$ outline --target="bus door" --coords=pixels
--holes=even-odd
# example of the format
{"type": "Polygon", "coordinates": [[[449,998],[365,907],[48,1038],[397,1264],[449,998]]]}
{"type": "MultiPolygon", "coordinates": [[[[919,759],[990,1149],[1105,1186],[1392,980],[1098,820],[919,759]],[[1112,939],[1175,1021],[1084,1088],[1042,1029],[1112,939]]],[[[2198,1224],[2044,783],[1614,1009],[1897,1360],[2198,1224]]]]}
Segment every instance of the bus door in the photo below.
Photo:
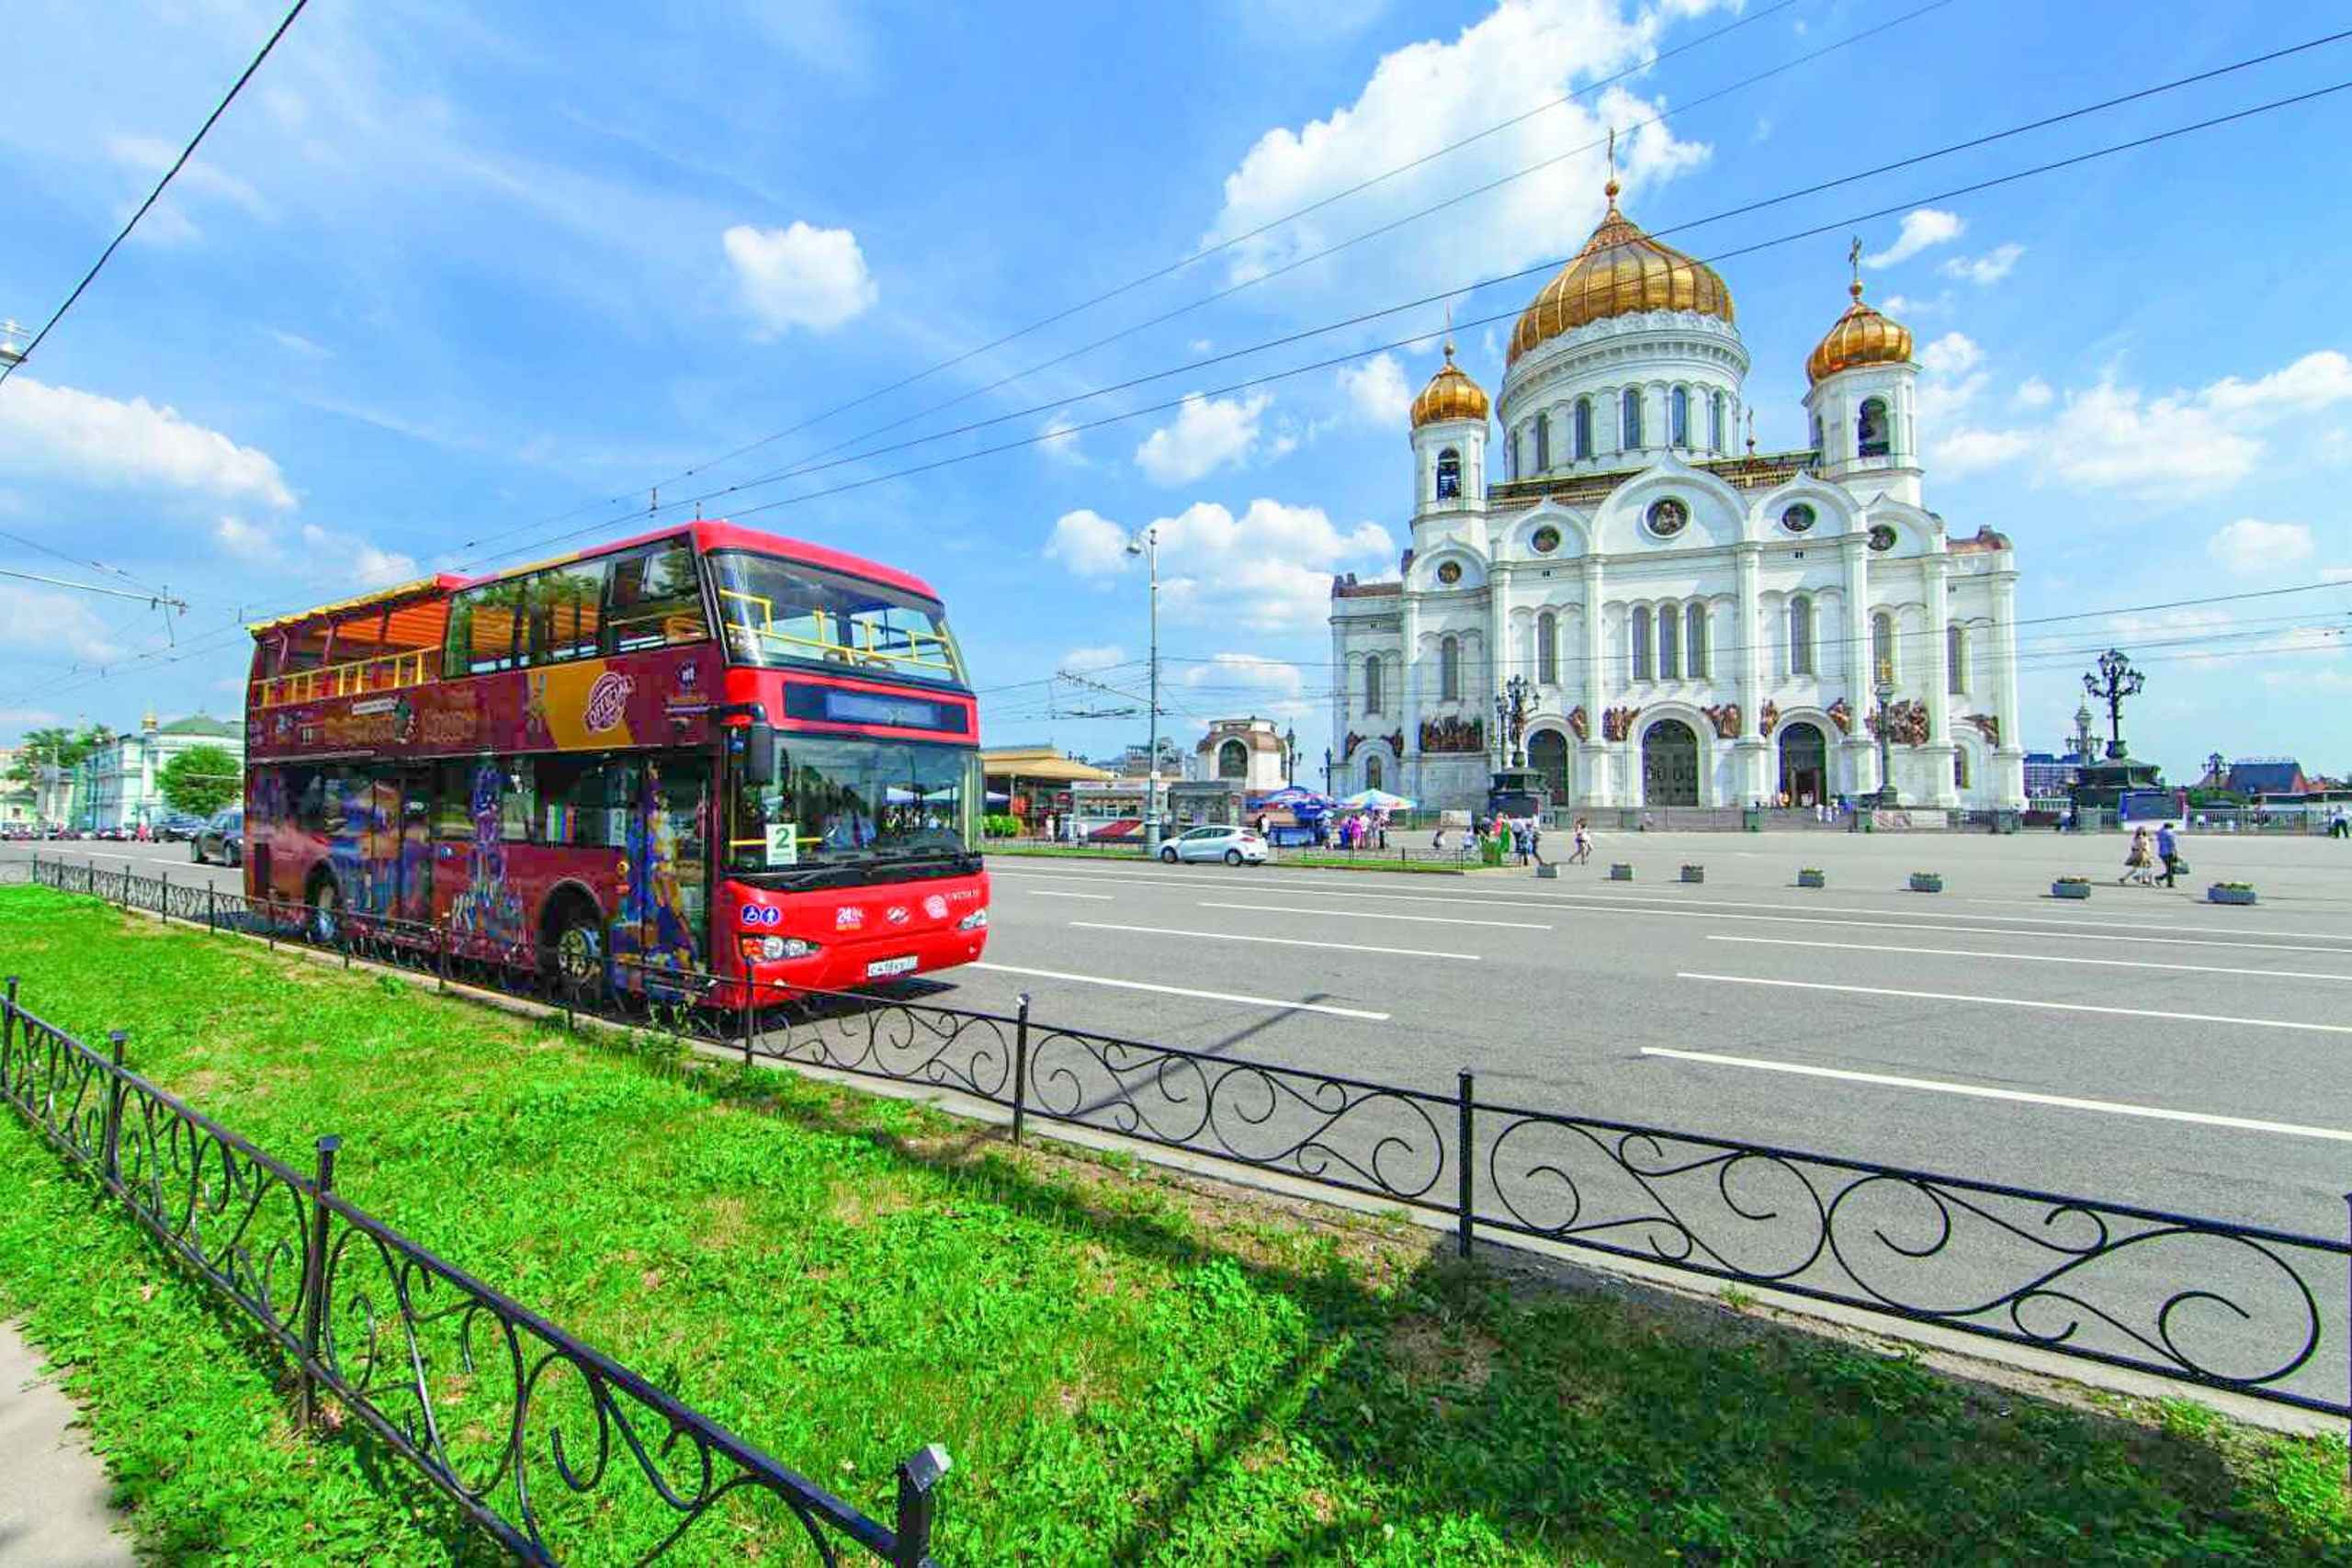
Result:
{"type": "Polygon", "coordinates": [[[422,925],[430,924],[435,917],[432,902],[433,863],[432,824],[434,802],[431,769],[403,769],[397,777],[399,823],[396,873],[391,913],[396,919],[422,925]]]}
{"type": "Polygon", "coordinates": [[[711,760],[705,755],[675,754],[644,764],[638,782],[641,793],[628,851],[628,892],[616,923],[632,921],[629,932],[614,931],[616,951],[632,940],[639,963],[637,976],[623,972],[624,984],[640,976],[647,994],[664,1000],[679,1000],[695,994],[692,987],[662,982],[662,973],[708,972],[708,947],[711,760]]]}

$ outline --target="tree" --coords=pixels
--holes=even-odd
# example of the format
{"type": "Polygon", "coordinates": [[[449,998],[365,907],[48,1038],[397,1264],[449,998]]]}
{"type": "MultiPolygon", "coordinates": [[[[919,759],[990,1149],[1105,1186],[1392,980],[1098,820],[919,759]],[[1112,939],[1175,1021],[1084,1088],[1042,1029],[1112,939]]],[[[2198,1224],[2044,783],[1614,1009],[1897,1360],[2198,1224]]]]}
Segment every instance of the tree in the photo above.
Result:
{"type": "Polygon", "coordinates": [[[207,818],[240,795],[243,773],[236,755],[219,746],[200,745],[177,752],[166,762],[158,778],[165,802],[175,811],[207,818]]]}

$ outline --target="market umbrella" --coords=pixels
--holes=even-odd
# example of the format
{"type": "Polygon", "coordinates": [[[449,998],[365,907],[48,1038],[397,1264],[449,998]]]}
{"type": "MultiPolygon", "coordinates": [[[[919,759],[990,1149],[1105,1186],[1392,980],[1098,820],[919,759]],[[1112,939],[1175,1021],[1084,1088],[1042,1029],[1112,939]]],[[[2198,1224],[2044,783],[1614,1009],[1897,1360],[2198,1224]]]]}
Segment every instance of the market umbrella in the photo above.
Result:
{"type": "Polygon", "coordinates": [[[1299,786],[1292,785],[1270,793],[1259,798],[1255,805],[1259,808],[1282,808],[1314,811],[1327,809],[1336,804],[1331,798],[1299,786]]]}
{"type": "Polygon", "coordinates": [[[1417,803],[1411,799],[1392,794],[1377,788],[1368,788],[1339,800],[1338,805],[1350,809],[1369,809],[1384,811],[1411,810],[1415,808],[1417,803]]]}

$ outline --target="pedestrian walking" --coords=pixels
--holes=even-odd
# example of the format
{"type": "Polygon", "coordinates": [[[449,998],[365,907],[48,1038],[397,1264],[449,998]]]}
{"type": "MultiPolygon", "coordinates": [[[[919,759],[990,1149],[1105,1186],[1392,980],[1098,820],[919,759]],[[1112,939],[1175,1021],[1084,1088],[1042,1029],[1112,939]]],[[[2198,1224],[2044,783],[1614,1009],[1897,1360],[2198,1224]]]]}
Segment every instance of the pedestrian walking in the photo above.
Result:
{"type": "Polygon", "coordinates": [[[2179,867],[2177,840],[2171,824],[2167,821],[2160,826],[2155,840],[2155,851],[2164,867],[2163,885],[2168,888],[2177,886],[2177,877],[2179,867]]]}
{"type": "Polygon", "coordinates": [[[1572,853],[1568,860],[1570,864],[1589,864],[1592,845],[1592,837],[1586,819],[1579,817],[1575,823],[1572,839],[1572,853]]]}
{"type": "Polygon", "coordinates": [[[2352,839],[2352,814],[2340,805],[2330,816],[2328,829],[2329,836],[2333,839],[2352,839]]]}
{"type": "Polygon", "coordinates": [[[2149,885],[2151,878],[2152,855],[2147,829],[2141,827],[2135,829],[2128,844],[2123,874],[2119,879],[2119,885],[2149,885]]]}
{"type": "Polygon", "coordinates": [[[1518,864],[1523,867],[1530,863],[1530,829],[1527,822],[1521,820],[1511,823],[1511,839],[1512,850],[1518,864]]]}
{"type": "Polygon", "coordinates": [[[1527,841],[1529,855],[1534,866],[1540,869],[1545,865],[1541,848],[1543,834],[1540,819],[1531,819],[1528,825],[1527,841]]]}

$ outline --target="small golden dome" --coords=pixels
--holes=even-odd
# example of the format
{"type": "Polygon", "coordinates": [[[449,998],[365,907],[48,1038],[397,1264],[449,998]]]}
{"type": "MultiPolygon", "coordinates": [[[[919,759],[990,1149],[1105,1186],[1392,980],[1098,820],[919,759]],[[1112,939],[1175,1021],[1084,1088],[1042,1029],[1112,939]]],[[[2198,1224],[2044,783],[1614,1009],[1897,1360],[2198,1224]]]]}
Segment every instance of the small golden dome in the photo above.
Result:
{"type": "Polygon", "coordinates": [[[1509,349],[1509,363],[1544,343],[1589,322],[1618,315],[1655,310],[1690,310],[1710,315],[1730,324],[1736,321],[1733,299],[1722,279],[1711,267],[1648,236],[1622,214],[1615,202],[1619,186],[1612,176],[1606,186],[1607,211],[1580,252],[1544,286],[1517,321],[1509,349]]]}
{"type": "Polygon", "coordinates": [[[1852,303],[1809,355],[1805,367],[1811,384],[1841,371],[1865,365],[1906,363],[1912,358],[1913,338],[1909,329],[1862,302],[1863,287],[1858,277],[1849,287],[1852,303]]]}
{"type": "Polygon", "coordinates": [[[1488,418],[1489,401],[1487,393],[1453,363],[1454,345],[1449,337],[1444,345],[1444,363],[1411,404],[1410,419],[1413,428],[1442,421],[1468,419],[1483,422],[1488,418]]]}

